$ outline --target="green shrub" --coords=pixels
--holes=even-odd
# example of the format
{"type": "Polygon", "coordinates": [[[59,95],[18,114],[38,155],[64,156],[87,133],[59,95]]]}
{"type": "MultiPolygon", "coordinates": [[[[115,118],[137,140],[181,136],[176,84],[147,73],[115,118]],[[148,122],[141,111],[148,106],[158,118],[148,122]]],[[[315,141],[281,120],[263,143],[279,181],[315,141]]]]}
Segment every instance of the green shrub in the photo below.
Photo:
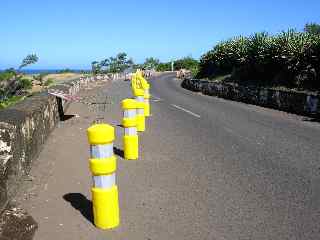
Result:
{"type": "Polygon", "coordinates": [[[44,86],[49,86],[53,84],[54,83],[54,79],[50,78],[48,79],[44,82],[44,86]]]}
{"type": "Polygon", "coordinates": [[[46,76],[50,73],[39,73],[41,74],[34,75],[33,78],[34,80],[39,81],[41,86],[45,85],[44,84],[45,79],[44,81],[45,76],[46,76]]]}
{"type": "Polygon", "coordinates": [[[24,78],[20,78],[22,79],[19,79],[19,82],[22,89],[28,90],[32,88],[32,80],[24,78]]]}
{"type": "Polygon", "coordinates": [[[171,64],[170,62],[168,63],[161,63],[156,67],[156,71],[162,72],[165,71],[171,71],[171,64]]]}
{"type": "Polygon", "coordinates": [[[73,73],[77,72],[73,70],[68,68],[63,69],[56,72],[58,73],[73,73]]]}
{"type": "Polygon", "coordinates": [[[15,70],[14,72],[12,69],[7,69],[9,70],[6,70],[2,72],[0,72],[0,82],[2,81],[6,81],[11,79],[16,76],[15,70]]]}
{"type": "Polygon", "coordinates": [[[0,109],[3,109],[13,105],[20,101],[21,101],[26,97],[24,96],[13,96],[3,101],[0,101],[0,109]]]}
{"type": "Polygon", "coordinates": [[[282,85],[295,88],[304,88],[320,90],[320,35],[303,32],[297,32],[293,30],[289,30],[276,35],[270,35],[264,32],[247,37],[242,36],[225,41],[218,44],[211,50],[201,57],[198,77],[213,78],[217,76],[232,73],[234,79],[240,82],[250,81],[255,84],[260,85],[282,85]]]}
{"type": "MultiPolygon", "coordinates": [[[[189,70],[196,69],[198,66],[199,62],[191,57],[187,57],[174,61],[174,69],[176,70],[185,69],[189,70]]],[[[171,66],[170,67],[171,69],[171,66]]]]}

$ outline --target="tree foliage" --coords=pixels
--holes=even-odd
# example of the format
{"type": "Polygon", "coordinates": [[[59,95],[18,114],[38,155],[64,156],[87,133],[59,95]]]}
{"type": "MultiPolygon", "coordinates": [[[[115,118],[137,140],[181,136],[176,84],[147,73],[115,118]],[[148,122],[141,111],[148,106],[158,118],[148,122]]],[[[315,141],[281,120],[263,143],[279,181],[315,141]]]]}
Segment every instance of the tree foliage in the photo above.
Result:
{"type": "Polygon", "coordinates": [[[110,57],[100,62],[94,62],[97,70],[109,73],[118,73],[122,72],[133,65],[134,63],[132,59],[130,58],[127,57],[129,56],[125,53],[123,52],[118,54],[114,57],[110,57]]]}
{"type": "MultiPolygon", "coordinates": [[[[199,61],[189,56],[173,61],[174,70],[177,70],[175,71],[182,69],[190,70],[193,76],[196,76],[198,73],[199,65],[199,61]]],[[[156,70],[161,72],[166,71],[171,71],[172,63],[172,62],[165,62],[163,63],[159,63],[156,68],[156,70]]]]}
{"type": "Polygon", "coordinates": [[[67,68],[57,71],[58,74],[67,73],[74,73],[77,71],[67,68]]]}
{"type": "Polygon", "coordinates": [[[11,79],[16,76],[16,73],[14,69],[8,69],[0,73],[0,82],[5,81],[7,81],[11,79]]]}
{"type": "Polygon", "coordinates": [[[91,64],[92,72],[93,74],[97,74],[100,73],[101,69],[101,65],[100,62],[96,61],[93,61],[91,64]]]}
{"type": "MultiPolygon", "coordinates": [[[[32,88],[32,81],[29,79],[23,77],[23,74],[19,73],[19,72],[12,68],[11,68],[1,72],[0,73],[0,100],[1,102],[6,101],[10,99],[19,93],[19,94],[24,91],[32,88]]],[[[25,57],[22,61],[22,62],[18,68],[18,70],[20,70],[24,67],[35,63],[39,60],[36,54],[30,54],[25,57]]]]}
{"type": "Polygon", "coordinates": [[[150,57],[148,58],[146,58],[145,62],[143,64],[143,68],[147,69],[148,70],[156,69],[159,64],[160,64],[160,60],[156,58],[150,57]]]}
{"type": "Polygon", "coordinates": [[[174,69],[177,70],[184,69],[191,70],[198,67],[199,62],[193,58],[191,57],[184,57],[184,58],[176,60],[175,62],[174,60],[174,69]]]}
{"type": "Polygon", "coordinates": [[[22,69],[22,68],[35,63],[39,60],[38,56],[35,54],[30,54],[26,56],[23,60],[20,66],[19,65],[19,70],[22,69]]]}
{"type": "Polygon", "coordinates": [[[167,71],[171,71],[171,62],[166,62],[168,63],[159,63],[159,64],[156,69],[156,71],[162,72],[167,71]]]}
{"type": "Polygon", "coordinates": [[[320,25],[315,23],[307,23],[305,26],[304,31],[310,34],[314,34],[319,35],[320,33],[320,25]]]}

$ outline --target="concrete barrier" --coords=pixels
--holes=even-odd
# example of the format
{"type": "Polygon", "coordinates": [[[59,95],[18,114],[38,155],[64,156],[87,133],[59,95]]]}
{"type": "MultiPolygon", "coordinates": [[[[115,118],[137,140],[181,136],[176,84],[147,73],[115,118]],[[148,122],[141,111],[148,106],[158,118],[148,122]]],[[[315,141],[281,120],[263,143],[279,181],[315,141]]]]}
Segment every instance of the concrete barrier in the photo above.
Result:
{"type": "Polygon", "coordinates": [[[267,88],[261,88],[253,86],[242,86],[224,83],[219,83],[195,79],[186,79],[182,82],[181,86],[189,90],[197,92],[201,92],[204,94],[232,100],[276,109],[307,116],[320,116],[320,110],[319,95],[309,93],[285,90],[278,90],[267,88]]]}
{"type": "MultiPolygon", "coordinates": [[[[22,176],[28,174],[33,159],[37,157],[44,143],[49,135],[61,118],[69,103],[50,95],[46,91],[27,98],[23,101],[9,108],[0,111],[0,213],[4,209],[8,202],[15,194],[22,176]]],[[[83,87],[87,86],[90,82],[119,79],[119,76],[109,75],[105,76],[84,77],[68,82],[63,83],[52,87],[51,89],[59,90],[69,94],[75,94],[83,87]]]]}

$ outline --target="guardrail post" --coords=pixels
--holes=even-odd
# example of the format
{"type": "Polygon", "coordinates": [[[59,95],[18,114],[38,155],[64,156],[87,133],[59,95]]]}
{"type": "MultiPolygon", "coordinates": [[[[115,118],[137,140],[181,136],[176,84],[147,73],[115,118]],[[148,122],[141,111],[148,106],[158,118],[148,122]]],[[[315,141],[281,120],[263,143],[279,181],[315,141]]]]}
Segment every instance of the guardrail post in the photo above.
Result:
{"type": "Polygon", "coordinates": [[[122,101],[122,107],[124,115],[123,116],[122,124],[124,128],[123,147],[124,145],[124,158],[128,160],[137,160],[138,158],[138,151],[139,147],[138,144],[137,123],[137,103],[135,100],[131,99],[126,99],[122,101]]]}
{"type": "Polygon", "coordinates": [[[107,124],[96,124],[87,129],[88,138],[90,145],[90,153],[91,157],[90,162],[90,167],[93,177],[92,198],[94,221],[95,226],[102,229],[109,229],[117,227],[119,224],[119,212],[118,189],[116,182],[116,178],[115,174],[116,168],[116,158],[113,152],[113,142],[115,137],[114,128],[107,124]]]}

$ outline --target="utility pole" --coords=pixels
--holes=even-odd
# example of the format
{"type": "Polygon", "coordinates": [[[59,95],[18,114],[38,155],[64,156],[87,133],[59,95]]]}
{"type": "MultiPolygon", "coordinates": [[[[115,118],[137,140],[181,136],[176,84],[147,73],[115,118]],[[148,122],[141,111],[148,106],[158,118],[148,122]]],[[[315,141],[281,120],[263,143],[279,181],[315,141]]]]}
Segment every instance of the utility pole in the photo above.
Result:
{"type": "Polygon", "coordinates": [[[171,64],[171,70],[173,73],[174,69],[174,61],[172,59],[171,64]]]}

